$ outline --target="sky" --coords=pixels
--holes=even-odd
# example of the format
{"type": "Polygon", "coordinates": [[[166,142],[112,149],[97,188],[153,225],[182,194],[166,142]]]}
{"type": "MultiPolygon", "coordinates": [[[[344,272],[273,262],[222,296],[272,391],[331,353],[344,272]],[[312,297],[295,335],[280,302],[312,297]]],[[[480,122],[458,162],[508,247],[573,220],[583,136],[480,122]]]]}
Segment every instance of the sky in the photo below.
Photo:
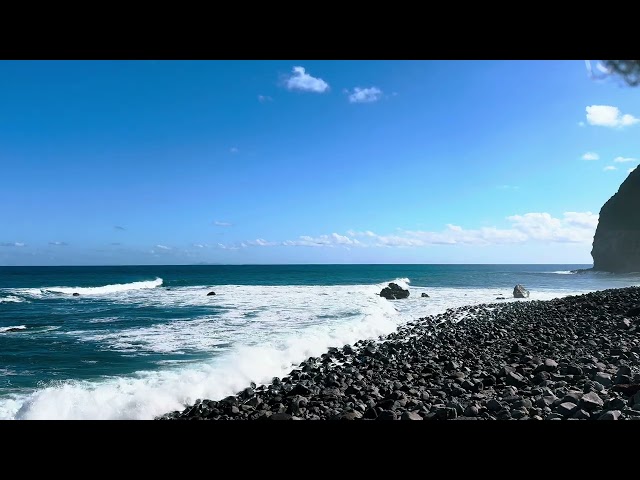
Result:
{"type": "Polygon", "coordinates": [[[0,61],[0,265],[229,264],[342,263],[592,263],[590,251],[600,209],[640,160],[640,91],[602,74],[598,61],[358,61],[280,60],[276,61],[0,61]]]}

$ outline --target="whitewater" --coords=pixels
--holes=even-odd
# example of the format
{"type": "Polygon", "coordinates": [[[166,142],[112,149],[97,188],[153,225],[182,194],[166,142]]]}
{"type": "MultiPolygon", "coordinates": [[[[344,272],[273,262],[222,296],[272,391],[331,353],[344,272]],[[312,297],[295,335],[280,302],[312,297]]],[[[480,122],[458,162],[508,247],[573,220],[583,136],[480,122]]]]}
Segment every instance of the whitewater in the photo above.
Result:
{"type": "MultiPolygon", "coordinates": [[[[369,284],[311,285],[258,285],[226,284],[184,285],[157,277],[149,280],[91,286],[43,286],[36,288],[10,288],[0,292],[4,297],[18,299],[2,305],[0,315],[7,314],[6,307],[12,308],[12,319],[0,318],[0,347],[23,348],[26,356],[36,341],[52,351],[51,369],[46,364],[10,365],[0,396],[0,419],[150,419],[204,398],[216,400],[236,393],[251,383],[262,384],[287,374],[307,357],[321,355],[330,347],[339,347],[364,339],[375,339],[393,332],[403,323],[465,305],[497,302],[496,297],[504,296],[508,302],[515,301],[510,288],[496,286],[474,287],[419,286],[406,276],[369,284]],[[391,280],[411,291],[409,299],[387,301],[378,294],[391,280]],[[51,317],[39,315],[34,322],[19,308],[35,308],[39,301],[51,317]],[[28,375],[38,378],[35,384],[28,375]],[[214,289],[216,296],[206,295],[214,289]]],[[[583,287],[575,290],[551,288],[532,290],[530,300],[543,300],[585,292],[583,287]]],[[[565,278],[564,270],[557,269],[545,274],[565,278]]]]}

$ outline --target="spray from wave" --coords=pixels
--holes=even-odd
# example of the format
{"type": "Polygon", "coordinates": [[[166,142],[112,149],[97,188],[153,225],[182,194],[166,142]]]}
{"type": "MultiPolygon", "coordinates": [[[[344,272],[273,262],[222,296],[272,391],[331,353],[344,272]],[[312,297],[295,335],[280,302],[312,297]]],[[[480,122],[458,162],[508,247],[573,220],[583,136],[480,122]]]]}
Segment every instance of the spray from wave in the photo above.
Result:
{"type": "Polygon", "coordinates": [[[0,333],[4,333],[13,332],[24,330],[27,328],[25,325],[17,325],[19,326],[14,326],[0,327],[0,333]]]}
{"type": "Polygon", "coordinates": [[[67,294],[71,295],[77,293],[80,295],[107,295],[117,293],[147,289],[151,289],[162,286],[163,282],[163,278],[156,278],[155,280],[134,282],[125,284],[115,284],[97,287],[64,287],[60,286],[50,287],[46,287],[39,289],[27,289],[22,292],[35,296],[40,296],[44,293],[52,293],[67,294]]]}
{"type": "Polygon", "coordinates": [[[26,300],[20,297],[19,297],[11,295],[10,296],[4,297],[0,297],[0,303],[19,303],[26,302],[26,300]]]}

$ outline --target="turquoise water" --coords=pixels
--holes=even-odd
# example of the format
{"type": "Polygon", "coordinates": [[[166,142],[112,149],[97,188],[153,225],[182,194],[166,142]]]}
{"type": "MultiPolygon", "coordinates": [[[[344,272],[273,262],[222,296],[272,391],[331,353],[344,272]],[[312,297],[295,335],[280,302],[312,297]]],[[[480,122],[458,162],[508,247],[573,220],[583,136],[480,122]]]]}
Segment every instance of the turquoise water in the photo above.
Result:
{"type": "Polygon", "coordinates": [[[253,381],[260,383],[286,373],[298,362],[312,355],[319,355],[329,347],[390,333],[403,322],[465,304],[494,302],[497,295],[505,295],[511,301],[513,286],[520,282],[531,291],[531,299],[544,299],[596,290],[640,284],[640,277],[589,273],[572,275],[570,271],[590,265],[317,265],[211,266],[36,267],[0,267],[0,418],[151,418],[203,397],[216,398],[231,394],[253,381]],[[382,286],[395,279],[411,290],[409,299],[389,302],[377,296],[382,286]],[[421,292],[429,292],[429,299],[420,298],[421,292]]]}

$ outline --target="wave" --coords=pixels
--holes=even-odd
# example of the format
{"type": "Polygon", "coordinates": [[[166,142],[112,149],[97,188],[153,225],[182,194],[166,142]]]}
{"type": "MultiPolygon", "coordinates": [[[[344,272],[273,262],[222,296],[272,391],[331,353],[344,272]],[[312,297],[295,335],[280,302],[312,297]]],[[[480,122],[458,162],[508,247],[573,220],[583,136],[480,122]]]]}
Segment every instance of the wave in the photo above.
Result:
{"type": "Polygon", "coordinates": [[[116,293],[148,289],[152,289],[163,285],[163,278],[156,278],[155,280],[134,282],[125,284],[114,284],[97,287],[46,287],[39,289],[26,289],[24,292],[32,295],[39,296],[45,293],[52,293],[67,294],[71,295],[77,293],[80,295],[106,295],[116,293]]]}
{"type": "Polygon", "coordinates": [[[20,325],[16,326],[0,327],[0,333],[5,333],[17,331],[24,330],[27,328],[25,325],[20,325]]]}
{"type": "Polygon", "coordinates": [[[575,270],[569,270],[567,271],[559,271],[543,272],[546,273],[558,274],[567,275],[575,274],[578,272],[575,270]]]}
{"type": "Polygon", "coordinates": [[[0,297],[0,303],[18,303],[25,302],[27,301],[23,298],[11,295],[10,296],[4,297],[0,297]]]}

